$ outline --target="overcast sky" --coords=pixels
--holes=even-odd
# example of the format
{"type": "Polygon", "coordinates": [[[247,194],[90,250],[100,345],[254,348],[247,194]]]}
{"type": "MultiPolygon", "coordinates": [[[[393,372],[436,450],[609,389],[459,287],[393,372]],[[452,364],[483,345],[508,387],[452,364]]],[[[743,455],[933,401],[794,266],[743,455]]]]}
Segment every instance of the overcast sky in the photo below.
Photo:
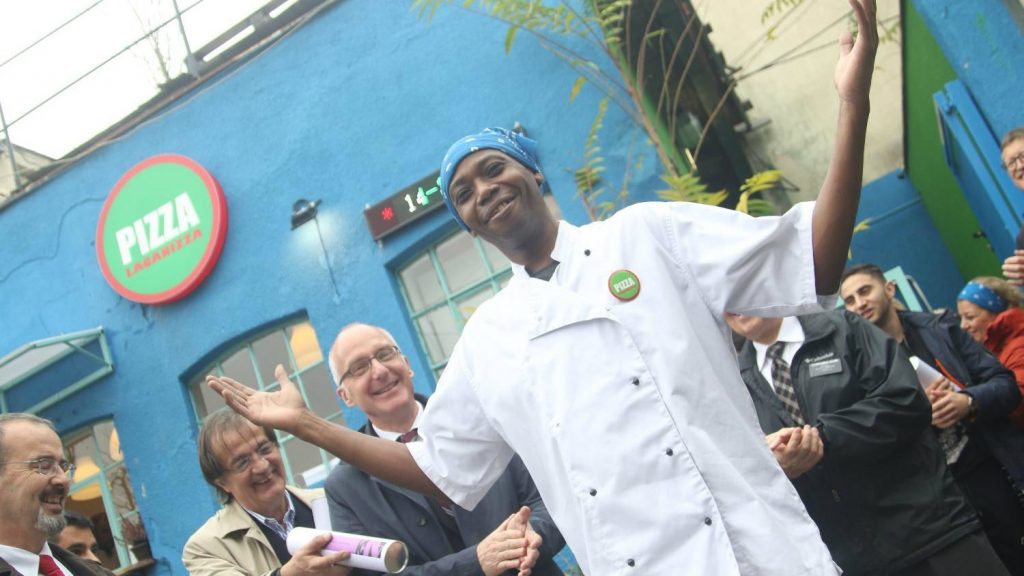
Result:
{"type": "MultiPolygon", "coordinates": [[[[100,131],[122,118],[156,93],[158,84],[164,80],[159,61],[166,63],[172,77],[184,71],[185,47],[176,22],[164,27],[157,35],[159,48],[148,40],[118,57],[33,112],[28,112],[65,86],[141,37],[148,28],[155,27],[175,14],[173,0],[0,0],[0,106],[9,125],[11,140],[15,144],[55,158],[62,156],[100,131]],[[86,13],[31,49],[9,61],[16,54],[86,9],[86,13]]],[[[195,50],[264,4],[268,0],[178,0],[189,43],[195,50]]]]}

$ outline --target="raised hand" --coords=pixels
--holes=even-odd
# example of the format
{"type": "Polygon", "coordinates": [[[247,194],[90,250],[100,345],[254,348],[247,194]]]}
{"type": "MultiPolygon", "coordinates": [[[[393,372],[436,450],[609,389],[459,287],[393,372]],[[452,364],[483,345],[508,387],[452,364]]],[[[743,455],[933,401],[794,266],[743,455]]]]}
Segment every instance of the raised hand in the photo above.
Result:
{"type": "Polygon", "coordinates": [[[856,40],[845,30],[840,37],[840,57],[835,69],[835,82],[838,95],[841,101],[854,104],[867,105],[876,52],[879,42],[878,38],[875,0],[848,0],[857,21],[858,31],[856,40]]]}
{"type": "Polygon", "coordinates": [[[280,386],[280,390],[273,392],[260,392],[230,378],[208,375],[206,381],[210,388],[222,396],[229,407],[255,424],[292,432],[302,416],[308,409],[297,387],[289,380],[283,367],[279,364],[275,370],[275,377],[280,386]]]}
{"type": "Polygon", "coordinates": [[[1014,254],[1008,257],[1004,262],[1002,266],[1002,271],[1004,276],[1010,284],[1020,285],[1024,285],[1024,250],[1015,250],[1014,254]]]}

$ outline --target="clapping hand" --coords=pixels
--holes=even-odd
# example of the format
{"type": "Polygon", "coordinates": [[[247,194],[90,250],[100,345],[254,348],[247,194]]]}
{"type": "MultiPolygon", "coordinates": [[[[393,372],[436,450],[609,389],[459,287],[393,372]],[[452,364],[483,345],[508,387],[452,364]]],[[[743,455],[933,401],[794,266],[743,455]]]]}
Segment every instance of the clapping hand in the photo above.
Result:
{"type": "Polygon", "coordinates": [[[823,443],[817,428],[806,425],[802,428],[784,428],[765,437],[767,444],[788,478],[793,479],[797,478],[813,468],[823,457],[823,443]]]}

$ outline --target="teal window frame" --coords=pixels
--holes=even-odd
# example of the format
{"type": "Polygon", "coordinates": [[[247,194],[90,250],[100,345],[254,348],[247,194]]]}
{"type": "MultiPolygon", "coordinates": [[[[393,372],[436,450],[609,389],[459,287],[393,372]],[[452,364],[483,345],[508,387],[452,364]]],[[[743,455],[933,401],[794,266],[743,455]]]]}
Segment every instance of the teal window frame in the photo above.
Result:
{"type": "MultiPolygon", "coordinates": [[[[110,461],[105,463],[102,458],[92,458],[99,471],[87,477],[81,477],[80,469],[76,473],[68,494],[68,499],[75,500],[71,497],[78,492],[87,489],[95,482],[99,485],[103,509],[109,522],[109,527],[113,540],[119,568],[125,568],[146,559],[134,557],[131,551],[131,543],[126,541],[122,528],[123,521],[130,520],[143,527],[141,515],[128,475],[127,465],[123,456],[116,460],[109,453],[110,461]],[[130,509],[123,515],[117,508],[113,491],[110,485],[110,473],[119,468],[124,468],[125,489],[130,499],[130,509]]],[[[112,419],[105,419],[62,437],[63,445],[70,448],[78,445],[84,440],[91,440],[92,455],[106,454],[97,436],[97,428],[109,421],[113,433],[117,431],[112,419]]],[[[77,461],[77,454],[68,454],[71,459],[77,461]]]]}
{"type": "Polygon", "coordinates": [[[0,359],[0,412],[16,411],[37,414],[58,403],[113,372],[114,367],[112,355],[102,327],[86,330],[39,340],[26,344],[0,359]],[[92,372],[84,373],[75,381],[67,385],[57,393],[51,395],[29,407],[11,406],[7,394],[20,385],[31,385],[35,377],[44,373],[47,369],[73,354],[84,360],[86,365],[96,366],[92,372]],[[98,342],[99,355],[86,348],[98,342]]]}
{"type": "Polygon", "coordinates": [[[497,270],[492,265],[481,240],[476,237],[471,237],[476,252],[486,272],[485,277],[457,291],[452,291],[437,251],[440,246],[461,234],[469,235],[466,231],[460,230],[441,239],[416,256],[396,271],[396,275],[405,307],[413,324],[423,355],[437,380],[449,360],[449,355],[438,361],[432,359],[425,335],[421,330],[419,320],[442,308],[447,308],[453,319],[460,334],[464,328],[467,320],[458,307],[458,302],[461,298],[477,293],[483,288],[489,286],[495,295],[512,276],[511,263],[497,270]],[[415,310],[405,284],[402,280],[401,273],[420,261],[424,256],[428,257],[442,292],[442,298],[425,306],[420,310],[415,310]]]}
{"type": "MultiPolygon", "coordinates": [[[[310,400],[304,376],[316,370],[324,370],[327,374],[327,382],[334,384],[321,348],[321,358],[299,369],[295,369],[298,365],[287,331],[292,328],[305,324],[313,325],[305,316],[289,319],[270,328],[242,338],[229,347],[188,383],[188,390],[198,427],[201,427],[206,415],[200,414],[196,400],[197,387],[206,385],[204,381],[207,374],[225,376],[224,362],[235,357],[240,351],[246,351],[256,378],[256,382],[243,382],[261,391],[274,391],[280,388],[275,380],[268,382],[263,377],[253,344],[275,333],[279,334],[284,344],[289,361],[288,378],[297,385],[304,401],[321,416],[339,425],[346,425],[343,411],[339,402],[338,409],[327,415],[319,411],[310,400]]],[[[287,484],[311,487],[318,485],[326,476],[321,477],[317,476],[307,484],[303,476],[303,483],[297,483],[296,479],[301,471],[294,470],[289,458],[287,447],[292,442],[305,442],[293,435],[276,430],[277,436],[287,484]]],[[[326,451],[318,447],[309,445],[319,453],[321,470],[328,471],[336,463],[336,459],[326,451]]],[[[224,405],[220,403],[207,413],[211,413],[224,405]]],[[[313,467],[305,471],[307,472],[317,469],[313,467]]]]}

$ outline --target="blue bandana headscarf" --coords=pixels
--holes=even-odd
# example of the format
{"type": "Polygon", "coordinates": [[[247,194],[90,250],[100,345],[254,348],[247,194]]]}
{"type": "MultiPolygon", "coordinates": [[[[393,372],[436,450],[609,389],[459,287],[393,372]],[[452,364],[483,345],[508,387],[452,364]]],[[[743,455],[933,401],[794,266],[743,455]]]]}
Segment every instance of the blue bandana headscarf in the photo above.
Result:
{"type": "Polygon", "coordinates": [[[993,290],[977,282],[969,282],[961,291],[956,299],[970,302],[984,309],[994,313],[999,313],[1005,311],[1009,304],[993,290]]]}
{"type": "Polygon", "coordinates": [[[470,230],[458,213],[449,195],[449,185],[460,162],[469,155],[481,149],[496,149],[508,155],[535,173],[541,172],[537,151],[537,145],[535,141],[522,135],[504,128],[487,128],[477,134],[466,136],[452,144],[445,156],[440,171],[440,185],[441,193],[448,208],[457,223],[465,230],[470,230]]]}

